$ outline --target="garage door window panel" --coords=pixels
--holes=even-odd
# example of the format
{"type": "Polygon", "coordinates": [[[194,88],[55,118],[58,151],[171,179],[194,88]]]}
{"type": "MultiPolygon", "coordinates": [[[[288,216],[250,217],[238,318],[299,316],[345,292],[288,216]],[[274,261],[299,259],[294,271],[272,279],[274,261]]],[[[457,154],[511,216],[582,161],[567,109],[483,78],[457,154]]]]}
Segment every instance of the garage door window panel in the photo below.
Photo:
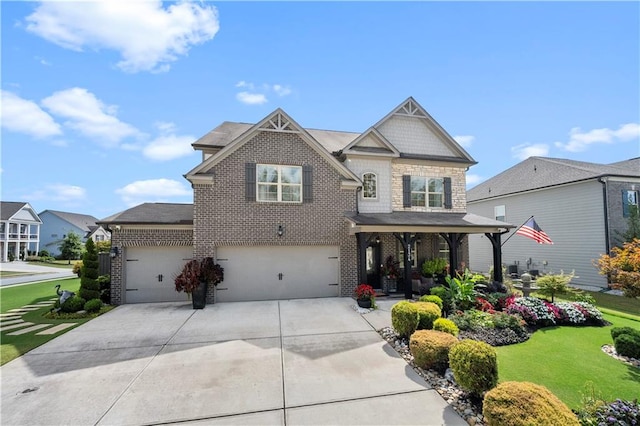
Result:
{"type": "Polygon", "coordinates": [[[302,167],[296,166],[262,165],[257,165],[257,195],[258,201],[265,202],[281,202],[298,203],[302,202],[302,167]]]}

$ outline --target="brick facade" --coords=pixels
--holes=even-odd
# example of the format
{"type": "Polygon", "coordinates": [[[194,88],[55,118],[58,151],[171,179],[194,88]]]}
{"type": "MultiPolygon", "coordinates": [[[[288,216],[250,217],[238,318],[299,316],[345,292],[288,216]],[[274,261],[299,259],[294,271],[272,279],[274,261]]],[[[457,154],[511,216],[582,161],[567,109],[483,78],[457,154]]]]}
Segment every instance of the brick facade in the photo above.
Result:
{"type": "MultiPolygon", "coordinates": [[[[239,245],[256,246],[283,245],[287,246],[304,245],[332,245],[340,247],[340,296],[351,296],[357,283],[357,262],[356,237],[348,235],[348,225],[344,217],[345,212],[355,211],[356,189],[342,189],[340,173],[296,134],[265,131],[261,131],[234,152],[207,171],[214,176],[212,184],[194,184],[194,242],[196,258],[215,256],[215,248],[219,246],[239,245]],[[313,201],[301,203],[284,203],[247,201],[245,197],[245,163],[288,165],[311,165],[313,169],[313,201]],[[276,233],[280,224],[286,231],[281,238],[276,233]]],[[[211,290],[208,297],[213,298],[211,290]]]]}
{"type": "Polygon", "coordinates": [[[125,259],[127,247],[149,247],[172,246],[193,246],[193,228],[184,226],[180,230],[173,227],[164,227],[158,226],[151,228],[128,228],[122,225],[121,229],[116,228],[112,230],[111,235],[112,247],[118,247],[120,254],[111,259],[111,304],[118,305],[122,303],[126,277],[123,276],[123,260],[125,259]]]}

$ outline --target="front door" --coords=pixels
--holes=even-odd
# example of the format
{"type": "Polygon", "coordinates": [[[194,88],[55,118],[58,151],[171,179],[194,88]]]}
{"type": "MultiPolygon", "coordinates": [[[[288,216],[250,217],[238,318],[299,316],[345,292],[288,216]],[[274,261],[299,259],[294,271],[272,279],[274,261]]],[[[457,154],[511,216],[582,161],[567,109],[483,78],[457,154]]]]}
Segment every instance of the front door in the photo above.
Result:
{"type": "Polygon", "coordinates": [[[366,247],[366,263],[367,283],[375,289],[381,289],[380,267],[381,263],[381,255],[380,244],[373,242],[366,247]]]}

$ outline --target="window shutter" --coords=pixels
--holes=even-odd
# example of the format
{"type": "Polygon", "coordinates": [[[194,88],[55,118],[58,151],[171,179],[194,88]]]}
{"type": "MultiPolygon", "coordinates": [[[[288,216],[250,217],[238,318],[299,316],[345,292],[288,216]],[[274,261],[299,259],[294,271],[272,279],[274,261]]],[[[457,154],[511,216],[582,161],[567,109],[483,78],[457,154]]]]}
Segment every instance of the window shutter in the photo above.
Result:
{"type": "Polygon", "coordinates": [[[623,217],[629,217],[629,202],[627,192],[626,190],[622,190],[622,197],[623,213],[623,217]]]}
{"type": "Polygon", "coordinates": [[[403,207],[411,207],[411,176],[409,175],[403,175],[403,207]]]}
{"type": "Polygon", "coordinates": [[[312,165],[303,165],[302,169],[303,173],[303,202],[309,202],[313,201],[313,180],[312,165]]]}
{"type": "Polygon", "coordinates": [[[449,177],[445,177],[444,180],[444,207],[447,209],[452,209],[452,187],[451,178],[449,177]]]}
{"type": "Polygon", "coordinates": [[[245,197],[247,201],[256,201],[256,163],[245,163],[245,197]]]}

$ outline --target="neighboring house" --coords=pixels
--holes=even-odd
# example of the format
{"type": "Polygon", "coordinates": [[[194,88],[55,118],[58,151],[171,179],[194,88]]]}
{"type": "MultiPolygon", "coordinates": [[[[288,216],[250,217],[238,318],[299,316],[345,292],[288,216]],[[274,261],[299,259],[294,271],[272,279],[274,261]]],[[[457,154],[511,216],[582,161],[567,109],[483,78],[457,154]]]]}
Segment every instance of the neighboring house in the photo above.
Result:
{"type": "MultiPolygon", "coordinates": [[[[455,268],[466,260],[465,236],[470,233],[487,233],[499,242],[499,234],[511,225],[466,213],[465,171],[476,162],[413,98],[409,98],[363,133],[354,133],[303,128],[279,108],[256,124],[225,122],[195,142],[193,148],[202,152],[202,162],[184,176],[192,183],[195,204],[143,204],[100,221],[112,232],[113,259],[111,279],[113,304],[187,299],[173,290],[173,280],[187,259],[213,256],[224,269],[224,281],[209,293],[209,301],[237,301],[342,296],[351,296],[357,284],[368,282],[376,288],[381,288],[381,265],[388,256],[394,256],[404,273],[396,282],[396,291],[411,295],[411,270],[418,270],[425,259],[445,256],[455,268]]],[[[496,261],[500,264],[500,250],[494,250],[496,261]]]]}
{"type": "Polygon", "coordinates": [[[37,253],[39,249],[41,220],[29,203],[21,202],[8,202],[2,201],[0,204],[0,213],[1,217],[0,230],[0,261],[5,262],[15,259],[26,258],[29,252],[37,253]]]}
{"type": "Polygon", "coordinates": [[[90,237],[94,242],[110,240],[110,233],[101,226],[97,224],[98,219],[89,215],[51,210],[46,210],[38,214],[42,222],[40,237],[41,249],[45,249],[54,257],[60,255],[60,245],[70,232],[77,233],[84,244],[90,237]]]}
{"type": "MultiPolygon", "coordinates": [[[[510,270],[517,270],[519,274],[528,269],[545,273],[575,272],[576,276],[572,283],[607,288],[607,278],[599,274],[592,262],[620,242],[620,234],[627,230],[629,204],[638,205],[638,192],[640,188],[640,158],[609,164],[600,164],[553,158],[531,157],[473,188],[467,192],[468,211],[477,214],[520,225],[533,215],[538,225],[553,241],[554,245],[540,245],[528,238],[516,234],[503,245],[503,260],[510,270]]],[[[471,268],[485,272],[491,263],[491,258],[485,253],[489,245],[485,237],[474,235],[469,238],[471,268]]],[[[503,238],[503,242],[511,236],[512,232],[503,238]]]]}

